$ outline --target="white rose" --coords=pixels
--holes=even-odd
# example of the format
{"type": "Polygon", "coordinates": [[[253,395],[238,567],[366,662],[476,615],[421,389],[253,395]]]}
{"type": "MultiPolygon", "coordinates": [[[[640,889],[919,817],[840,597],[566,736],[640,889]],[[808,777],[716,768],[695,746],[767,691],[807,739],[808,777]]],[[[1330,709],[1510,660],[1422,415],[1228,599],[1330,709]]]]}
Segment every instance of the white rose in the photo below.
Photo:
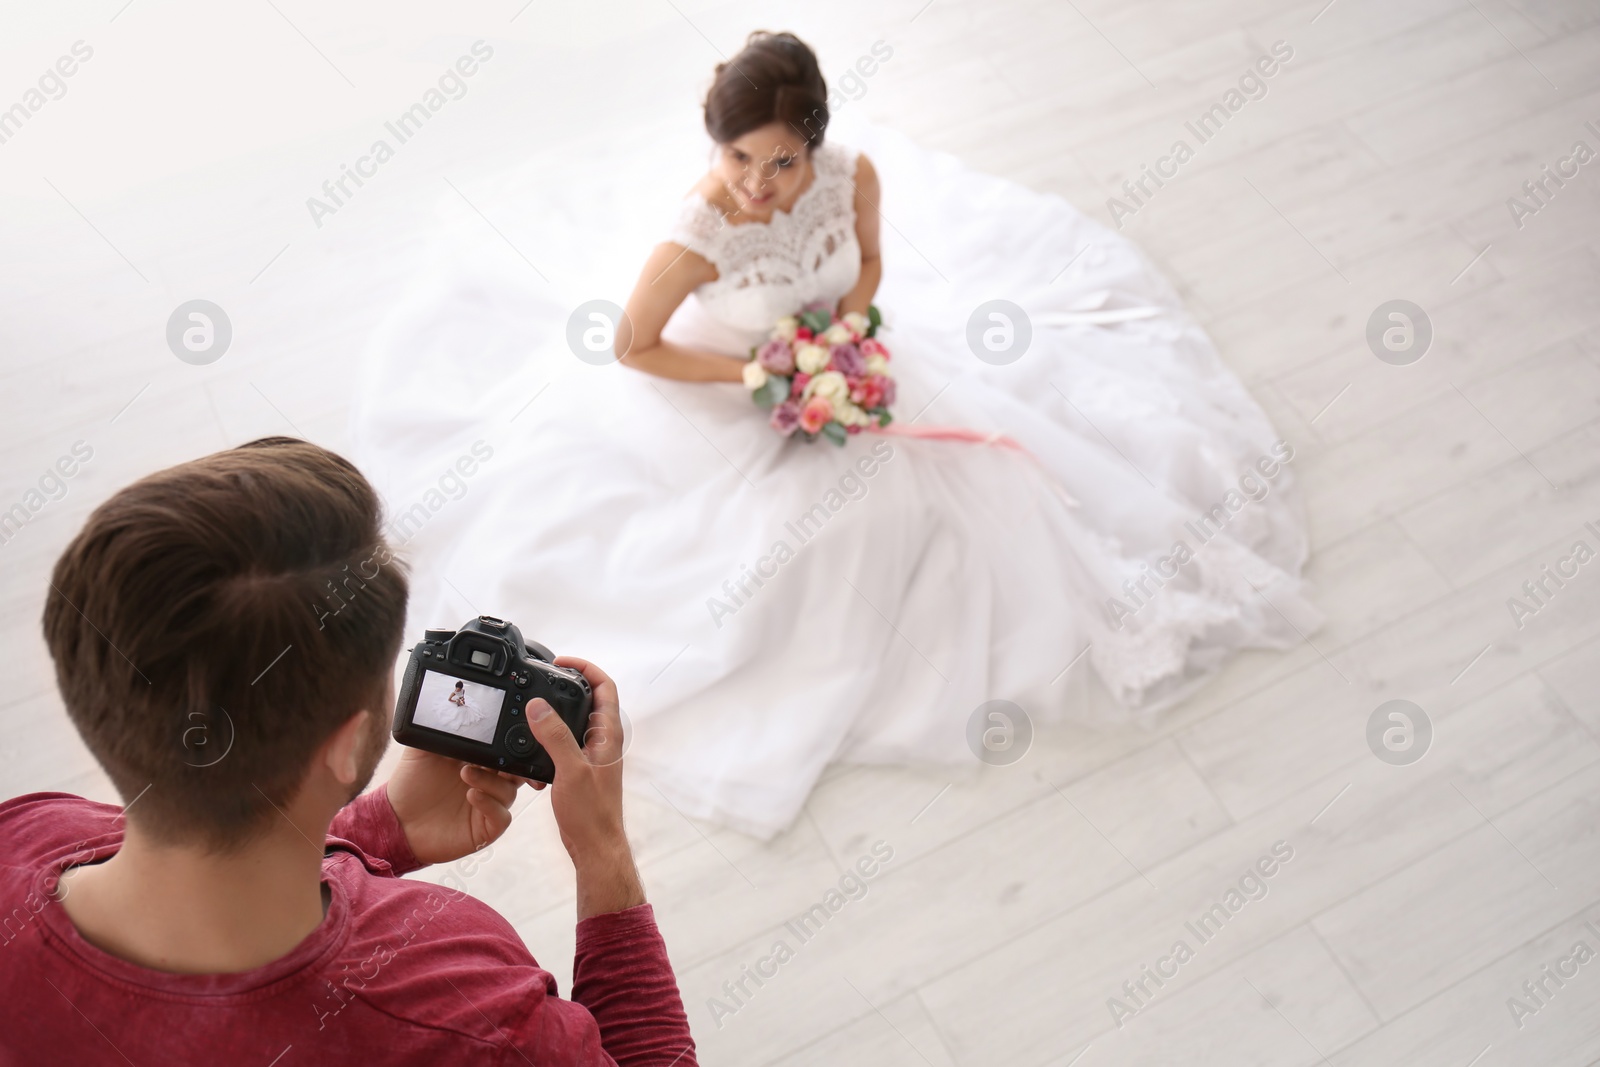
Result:
{"type": "Polygon", "coordinates": [[[877,375],[882,375],[887,373],[888,367],[888,360],[880,354],[875,353],[866,357],[865,363],[868,374],[877,375]]]}
{"type": "Polygon", "coordinates": [[[850,312],[842,316],[843,321],[851,327],[856,333],[864,335],[870,324],[868,317],[858,312],[850,312]]]}
{"type": "Polygon", "coordinates": [[[872,420],[862,409],[848,399],[847,395],[832,397],[833,411],[835,420],[846,426],[857,425],[865,425],[872,420]]]}
{"type": "Polygon", "coordinates": [[[742,371],[743,383],[749,390],[756,390],[765,385],[768,379],[768,374],[758,361],[752,360],[744,364],[742,371]]]}
{"type": "Polygon", "coordinates": [[[823,397],[833,402],[842,397],[848,402],[848,383],[843,375],[835,371],[829,371],[817,375],[808,382],[804,392],[807,397],[814,395],[823,397]]]}
{"type": "Polygon", "coordinates": [[[816,374],[825,368],[829,359],[829,351],[820,345],[809,343],[803,343],[796,348],[795,353],[796,368],[801,372],[808,374],[816,374]]]}
{"type": "Polygon", "coordinates": [[[853,335],[850,328],[840,321],[832,325],[821,335],[821,339],[825,341],[830,345],[850,343],[853,335]]]}
{"type": "Polygon", "coordinates": [[[793,316],[786,316],[779,319],[773,330],[773,336],[788,341],[794,341],[799,325],[798,319],[793,316]]]}

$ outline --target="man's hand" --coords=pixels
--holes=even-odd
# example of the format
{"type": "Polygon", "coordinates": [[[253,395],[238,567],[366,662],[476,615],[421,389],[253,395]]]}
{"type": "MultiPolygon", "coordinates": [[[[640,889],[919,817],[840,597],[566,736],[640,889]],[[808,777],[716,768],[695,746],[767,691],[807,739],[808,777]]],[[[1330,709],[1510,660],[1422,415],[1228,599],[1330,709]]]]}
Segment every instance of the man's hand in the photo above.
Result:
{"type": "Polygon", "coordinates": [[[613,681],[599,668],[581,658],[557,657],[556,665],[580,669],[592,687],[593,705],[582,749],[561,717],[542,698],[528,702],[529,727],[555,763],[555,777],[550,789],[552,809],[563,842],[577,870],[577,919],[626,909],[646,902],[624,830],[621,793],[623,739],[617,690],[613,681]]]}
{"type": "Polygon", "coordinates": [[[416,858],[423,864],[450,862],[477,851],[499,838],[509,826],[512,818],[510,808],[524,779],[414,748],[406,748],[397,769],[388,782],[387,795],[416,858]]]}

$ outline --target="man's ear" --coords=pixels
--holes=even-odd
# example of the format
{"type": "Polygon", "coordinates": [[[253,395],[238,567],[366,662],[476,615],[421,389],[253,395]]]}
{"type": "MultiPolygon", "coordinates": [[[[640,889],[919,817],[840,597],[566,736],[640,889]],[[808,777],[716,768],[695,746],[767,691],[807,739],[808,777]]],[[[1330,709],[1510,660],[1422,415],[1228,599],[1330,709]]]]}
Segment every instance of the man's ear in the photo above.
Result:
{"type": "Polygon", "coordinates": [[[325,741],[318,756],[338,782],[347,786],[357,781],[361,774],[362,747],[364,738],[370,729],[369,723],[372,713],[363,709],[353,714],[325,741]]]}

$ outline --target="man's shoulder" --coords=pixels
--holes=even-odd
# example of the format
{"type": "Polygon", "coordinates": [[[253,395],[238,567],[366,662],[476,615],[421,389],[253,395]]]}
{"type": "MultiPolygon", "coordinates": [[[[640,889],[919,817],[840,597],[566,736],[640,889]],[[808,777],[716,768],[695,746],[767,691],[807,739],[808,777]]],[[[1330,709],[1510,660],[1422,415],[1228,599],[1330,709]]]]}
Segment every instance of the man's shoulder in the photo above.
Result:
{"type": "Polygon", "coordinates": [[[329,875],[338,881],[348,900],[353,943],[380,945],[409,956],[465,955],[500,964],[536,968],[538,964],[510,922],[492,907],[457,888],[418,879],[389,877],[369,871],[357,855],[348,854],[326,866],[329,875]]]}
{"type": "Polygon", "coordinates": [[[346,897],[350,909],[348,933],[341,946],[331,985],[318,1005],[318,1018],[342,1013],[351,1004],[433,1030],[482,1038],[487,1021],[504,1033],[526,1033],[532,1019],[539,1019],[539,1027],[577,1025],[563,1010],[549,1016],[544,1009],[559,995],[554,977],[541,967],[510,923],[493,908],[460,890],[420,880],[387,877],[365,870],[356,856],[346,855],[325,868],[346,897]]]}
{"type": "Polygon", "coordinates": [[[0,852],[9,866],[28,867],[69,853],[95,849],[98,845],[118,842],[121,838],[121,808],[65,793],[32,793],[0,802],[0,852]]]}

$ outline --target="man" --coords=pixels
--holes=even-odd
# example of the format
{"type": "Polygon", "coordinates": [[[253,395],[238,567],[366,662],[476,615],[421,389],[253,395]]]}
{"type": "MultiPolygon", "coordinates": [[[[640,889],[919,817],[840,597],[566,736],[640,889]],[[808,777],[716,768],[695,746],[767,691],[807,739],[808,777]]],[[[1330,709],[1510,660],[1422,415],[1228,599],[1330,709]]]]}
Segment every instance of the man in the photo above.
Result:
{"type": "Polygon", "coordinates": [[[592,742],[584,749],[544,701],[529,703],[530,726],[557,766],[550,804],[578,879],[573,1000],[564,1000],[505,919],[468,895],[397,875],[470,855],[504,833],[521,780],[409,748],[387,785],[363,794],[389,738],[393,666],[401,645],[408,581],[382,540],[377,495],[348,461],[304,441],[272,437],[162,471],[124,489],[97,509],[54,567],[43,626],[67,712],[127,804],[122,809],[63,794],[35,794],[0,803],[0,1064],[557,1064],[694,1065],[695,1054],[679,993],[622,828],[620,722],[616,686],[596,665],[565,657],[593,686],[592,742]]]}

